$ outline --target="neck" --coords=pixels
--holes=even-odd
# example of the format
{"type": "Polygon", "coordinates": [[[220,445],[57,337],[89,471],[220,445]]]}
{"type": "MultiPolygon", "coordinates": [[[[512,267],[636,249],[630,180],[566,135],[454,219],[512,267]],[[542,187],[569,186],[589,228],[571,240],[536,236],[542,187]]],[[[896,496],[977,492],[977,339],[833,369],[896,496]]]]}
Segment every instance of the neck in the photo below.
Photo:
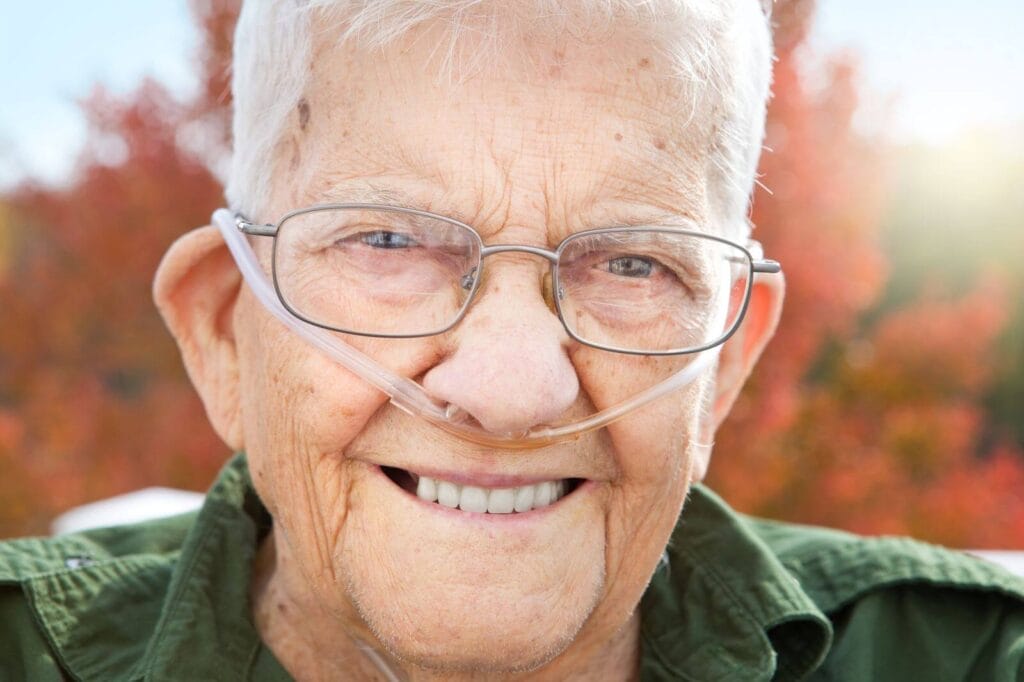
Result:
{"type": "Polygon", "coordinates": [[[281,664],[295,679],[300,681],[342,679],[388,682],[408,681],[415,682],[493,680],[526,681],[607,679],[627,681],[638,679],[639,657],[639,615],[635,612],[625,624],[609,637],[580,637],[554,660],[534,671],[503,676],[472,671],[456,674],[405,666],[386,653],[353,609],[335,612],[325,607],[323,600],[313,593],[295,563],[288,560],[286,544],[278,541],[273,531],[264,539],[258,550],[250,583],[250,593],[254,622],[262,640],[281,664]]]}

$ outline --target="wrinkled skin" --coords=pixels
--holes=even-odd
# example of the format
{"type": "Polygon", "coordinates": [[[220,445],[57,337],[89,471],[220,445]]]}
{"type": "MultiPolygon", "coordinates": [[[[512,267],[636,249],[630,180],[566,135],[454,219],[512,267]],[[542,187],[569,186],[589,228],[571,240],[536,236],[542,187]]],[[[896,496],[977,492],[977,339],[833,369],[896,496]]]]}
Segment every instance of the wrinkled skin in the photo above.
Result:
{"type": "MultiPolygon", "coordinates": [[[[742,333],[728,343],[717,370],[681,391],[595,433],[538,451],[504,451],[463,442],[393,408],[384,396],[301,341],[265,312],[243,285],[212,228],[203,228],[175,244],[161,269],[155,292],[215,426],[229,444],[247,451],[256,489],[274,517],[274,529],[261,548],[253,578],[254,617],[262,636],[284,665],[301,680],[377,675],[356,642],[374,647],[389,665],[413,678],[509,677],[629,679],[636,671],[639,623],[635,612],[692,483],[705,471],[709,440],[774,326],[781,294],[778,285],[759,285],[742,333]],[[380,473],[380,465],[487,485],[565,478],[586,479],[586,484],[550,508],[512,516],[470,514],[419,501],[380,473]]],[[[476,227],[486,242],[552,246],[576,230],[675,216],[722,234],[708,214],[705,167],[713,120],[707,111],[689,118],[690,97],[664,76],[668,68],[646,43],[614,35],[599,45],[535,44],[460,81],[423,75],[431,43],[421,35],[372,54],[334,45],[321,33],[304,102],[279,148],[274,192],[264,221],[273,221],[288,210],[317,203],[394,197],[394,202],[454,216],[476,227]]],[[[462,407],[488,429],[518,429],[617,403],[676,360],[631,357],[580,347],[570,340],[543,297],[544,260],[516,254],[492,257],[478,298],[461,325],[445,335],[415,340],[347,339],[384,365],[421,380],[430,392],[462,407]]],[[[257,240],[258,254],[269,263],[269,240],[257,240]]]]}

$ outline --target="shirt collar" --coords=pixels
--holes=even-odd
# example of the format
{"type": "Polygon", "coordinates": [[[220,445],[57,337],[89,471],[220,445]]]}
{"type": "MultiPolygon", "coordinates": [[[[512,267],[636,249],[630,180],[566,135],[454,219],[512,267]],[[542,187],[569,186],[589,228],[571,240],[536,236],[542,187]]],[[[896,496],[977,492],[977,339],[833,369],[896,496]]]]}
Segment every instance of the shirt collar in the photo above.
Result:
{"type": "MultiPolygon", "coordinates": [[[[177,531],[178,553],[165,544],[152,550],[133,547],[129,556],[104,556],[103,547],[90,544],[81,549],[92,558],[71,569],[43,574],[26,581],[25,586],[53,648],[64,665],[79,679],[132,679],[165,680],[198,679],[245,680],[260,651],[260,640],[249,613],[249,575],[258,539],[270,527],[270,518],[252,488],[244,455],[235,456],[223,469],[186,534],[177,531]]],[[[162,520],[130,534],[133,538],[181,524],[162,520]]],[[[281,669],[279,679],[288,679],[281,669]]],[[[111,528],[107,533],[125,531],[111,528]]]]}
{"type": "Polygon", "coordinates": [[[801,587],[795,576],[789,572],[743,519],[706,487],[694,486],[666,551],[667,560],[658,568],[641,603],[644,679],[759,679],[798,680],[818,666],[831,646],[832,632],[830,622],[801,587]]]}
{"type": "Polygon", "coordinates": [[[248,671],[261,645],[249,611],[249,588],[252,564],[259,541],[271,527],[271,518],[254,491],[244,454],[238,454],[223,470],[209,492],[192,530],[186,539],[165,600],[163,612],[145,658],[152,679],[208,679],[212,673],[218,679],[249,679],[248,671]],[[205,628],[195,628],[197,613],[207,620],[205,628]],[[218,639],[216,648],[208,645],[211,634],[218,639]],[[204,651],[204,656],[189,656],[190,651],[204,651]]]}

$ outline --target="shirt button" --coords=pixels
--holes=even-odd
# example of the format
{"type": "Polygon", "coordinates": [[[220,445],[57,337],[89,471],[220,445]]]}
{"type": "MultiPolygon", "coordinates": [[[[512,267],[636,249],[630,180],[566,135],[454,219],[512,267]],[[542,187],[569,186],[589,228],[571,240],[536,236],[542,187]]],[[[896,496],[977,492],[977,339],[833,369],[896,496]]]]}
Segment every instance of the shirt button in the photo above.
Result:
{"type": "Polygon", "coordinates": [[[70,569],[76,569],[89,566],[94,563],[92,559],[89,555],[75,555],[66,557],[65,562],[66,567],[70,569]]]}

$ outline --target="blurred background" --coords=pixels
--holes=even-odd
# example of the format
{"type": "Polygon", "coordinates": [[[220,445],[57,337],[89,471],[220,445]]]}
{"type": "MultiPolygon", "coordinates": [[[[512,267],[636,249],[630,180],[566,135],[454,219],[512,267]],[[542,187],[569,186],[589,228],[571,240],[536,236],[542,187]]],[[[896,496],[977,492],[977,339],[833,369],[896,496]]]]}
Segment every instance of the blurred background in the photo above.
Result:
{"type": "MultiPolygon", "coordinates": [[[[1024,5],[1017,0],[923,2],[777,0],[775,13],[777,61],[765,152],[752,216],[767,254],[783,262],[789,287],[783,326],[717,440],[709,483],[741,511],[869,533],[902,533],[959,547],[1024,549],[1024,47],[1024,5]]],[[[205,221],[222,200],[220,183],[229,147],[228,61],[237,2],[230,0],[14,3],[4,0],[0,25],[0,84],[6,98],[0,113],[0,537],[46,533],[54,516],[77,505],[154,484],[202,491],[229,454],[211,431],[149,296],[150,282],[158,260],[173,238],[205,221]]]]}

